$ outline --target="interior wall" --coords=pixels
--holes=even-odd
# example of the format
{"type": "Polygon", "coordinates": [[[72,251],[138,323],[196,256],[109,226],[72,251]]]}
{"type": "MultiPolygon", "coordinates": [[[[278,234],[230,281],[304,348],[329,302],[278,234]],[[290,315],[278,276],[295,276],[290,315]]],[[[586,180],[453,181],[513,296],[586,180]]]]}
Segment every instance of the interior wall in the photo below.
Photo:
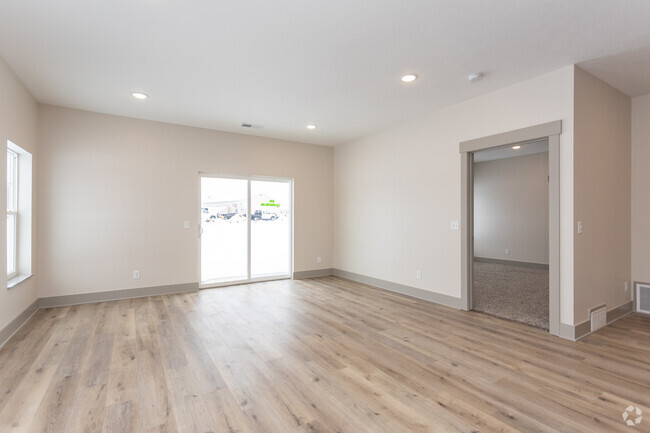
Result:
{"type": "Polygon", "coordinates": [[[582,235],[576,229],[574,241],[575,255],[574,260],[575,320],[578,324],[588,319],[588,309],[604,303],[611,310],[631,300],[631,290],[625,291],[625,282],[631,278],[631,99],[588,73],[576,67],[575,81],[574,166],[574,198],[575,226],[580,220],[583,225],[582,235]]]}
{"type": "Polygon", "coordinates": [[[39,107],[39,130],[42,148],[40,171],[40,212],[47,217],[40,220],[41,247],[39,251],[39,296],[44,297],[198,282],[199,243],[197,226],[199,222],[199,172],[235,175],[255,175],[294,178],[294,270],[301,271],[332,268],[332,148],[106,115],[45,105],[39,107]],[[141,270],[141,278],[133,281],[132,274],[135,269],[141,270]],[[191,222],[191,229],[183,229],[184,219],[191,222]],[[322,263],[316,263],[316,256],[322,256],[322,263]]]}
{"type": "Polygon", "coordinates": [[[631,168],[632,184],[631,214],[632,262],[632,281],[650,284],[650,224],[648,223],[650,214],[650,170],[650,94],[632,99],[632,164],[631,168]]]}
{"type": "MultiPolygon", "coordinates": [[[[2,58],[0,58],[0,141],[4,149],[8,139],[32,154],[33,173],[32,222],[32,272],[34,276],[7,290],[6,265],[6,230],[0,230],[0,238],[4,247],[0,247],[0,262],[4,265],[0,280],[0,330],[13,320],[37,299],[37,268],[36,264],[37,244],[36,228],[38,211],[36,207],[36,198],[37,194],[36,183],[38,158],[37,143],[37,102],[26,88],[2,58]]],[[[6,179],[6,152],[2,152],[1,164],[4,179],[6,179]]],[[[0,188],[0,200],[6,204],[6,188],[0,188]]]]}
{"type": "Polygon", "coordinates": [[[450,230],[450,220],[460,220],[461,180],[459,142],[562,119],[564,131],[560,137],[561,179],[561,322],[573,325],[573,80],[574,66],[570,66],[512,86],[498,90],[334,148],[334,181],[334,268],[454,297],[461,297],[461,252],[460,231],[450,230]],[[422,279],[416,279],[416,270],[422,270],[422,279]]]}
{"type": "Polygon", "coordinates": [[[548,182],[549,166],[548,152],[533,154],[475,163],[473,168],[474,180],[474,256],[476,257],[544,264],[549,264],[549,186],[548,182]]]}

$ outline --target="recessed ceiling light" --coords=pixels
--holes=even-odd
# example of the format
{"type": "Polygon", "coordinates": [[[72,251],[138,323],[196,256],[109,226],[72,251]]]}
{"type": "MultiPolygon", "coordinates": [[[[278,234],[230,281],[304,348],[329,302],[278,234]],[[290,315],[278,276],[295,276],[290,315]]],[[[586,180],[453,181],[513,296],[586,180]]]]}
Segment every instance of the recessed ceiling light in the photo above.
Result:
{"type": "Polygon", "coordinates": [[[408,74],[401,77],[401,81],[407,83],[413,82],[413,81],[417,80],[418,76],[414,74],[408,74]]]}
{"type": "Polygon", "coordinates": [[[468,78],[468,81],[473,82],[477,82],[481,80],[482,78],[482,73],[472,73],[474,74],[469,74],[467,78],[468,78]]]}
{"type": "Polygon", "coordinates": [[[511,149],[517,150],[521,149],[521,146],[520,145],[516,145],[511,147],[513,148],[511,149]]]}
{"type": "Polygon", "coordinates": [[[317,125],[313,124],[310,124],[306,125],[306,128],[310,130],[313,130],[317,128],[317,125]]]}
{"type": "Polygon", "coordinates": [[[148,95],[144,93],[138,92],[133,92],[132,95],[135,99],[142,100],[144,100],[148,99],[148,95]]]}

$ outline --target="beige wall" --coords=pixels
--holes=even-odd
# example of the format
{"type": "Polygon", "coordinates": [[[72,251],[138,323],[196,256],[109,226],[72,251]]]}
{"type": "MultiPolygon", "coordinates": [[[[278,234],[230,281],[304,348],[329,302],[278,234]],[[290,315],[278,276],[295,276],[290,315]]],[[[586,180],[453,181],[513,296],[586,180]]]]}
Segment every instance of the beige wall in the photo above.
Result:
{"type": "Polygon", "coordinates": [[[458,142],[555,120],[564,120],[561,141],[561,321],[570,325],[587,319],[587,308],[605,302],[611,310],[632,298],[624,289],[624,280],[650,281],[650,231],[646,222],[650,210],[648,164],[650,160],[650,96],[635,98],[631,114],[630,100],[602,82],[572,66],[482,96],[368,136],[335,149],[84,112],[38,104],[4,61],[0,60],[0,141],[10,139],[33,154],[35,179],[34,215],[43,215],[33,226],[34,277],[9,290],[0,288],[0,329],[40,297],[192,282],[198,280],[198,172],[264,175],[295,178],[295,271],[336,268],[452,296],[460,296],[460,231],[450,231],[449,220],[460,220],[460,162],[458,142]],[[576,221],[584,221],[584,234],[574,232],[576,221]],[[131,280],[132,269],[141,269],[141,280],[131,280]],[[183,230],[182,221],[191,220],[192,229],[183,230]],[[422,280],[415,279],[415,270],[422,270],[422,280]],[[630,146],[630,116],[634,143],[630,146]]]}
{"type": "Polygon", "coordinates": [[[548,181],[549,167],[548,152],[474,163],[474,256],[478,257],[545,264],[549,264],[549,186],[548,181]],[[507,248],[511,254],[504,253],[507,248]]]}
{"type": "Polygon", "coordinates": [[[588,320],[588,309],[606,303],[609,311],[631,300],[631,290],[624,291],[625,280],[631,280],[631,176],[631,102],[629,98],[600,80],[576,67],[575,81],[574,166],[574,224],[583,221],[583,234],[575,233],[574,243],[575,253],[574,275],[575,279],[575,323],[588,320]]]}
{"type": "MultiPolygon", "coordinates": [[[[5,149],[8,139],[32,154],[34,184],[36,184],[37,162],[37,102],[1,57],[0,60],[0,142],[5,149]]],[[[0,252],[0,262],[5,265],[1,273],[0,286],[0,331],[37,299],[37,275],[7,290],[6,267],[6,247],[1,247],[0,252]]],[[[36,217],[38,213],[36,207],[36,189],[33,188],[33,203],[32,272],[36,274],[36,265],[35,261],[37,248],[36,227],[36,217]]],[[[3,169],[3,178],[6,179],[6,152],[2,152],[3,157],[0,164],[3,169]]],[[[6,232],[3,228],[0,232],[1,244],[6,246],[6,232]]],[[[6,203],[6,188],[2,187],[0,195],[1,203],[6,203]]]]}
{"type": "Polygon", "coordinates": [[[571,66],[479,97],[387,129],[335,148],[334,266],[339,269],[460,298],[461,284],[460,231],[450,231],[450,220],[460,220],[460,142],[557,120],[563,120],[563,133],[560,138],[561,154],[561,322],[573,325],[573,81],[574,67],[571,66]],[[416,279],[416,270],[422,270],[422,279],[416,279]]]}
{"type": "Polygon", "coordinates": [[[186,283],[198,281],[198,250],[199,172],[222,174],[275,176],[295,179],[295,206],[294,239],[295,271],[332,268],[332,148],[125,118],[49,106],[39,106],[39,130],[42,150],[40,170],[41,205],[39,267],[39,295],[43,297],[186,283]],[[141,270],[141,280],[132,280],[133,269],[141,270]],[[191,229],[183,229],[183,220],[191,220],[191,229]],[[322,256],[322,263],[316,263],[316,256],[322,256]]]}
{"type": "Polygon", "coordinates": [[[637,282],[650,283],[650,156],[650,94],[632,99],[632,216],[632,280],[637,282]]]}

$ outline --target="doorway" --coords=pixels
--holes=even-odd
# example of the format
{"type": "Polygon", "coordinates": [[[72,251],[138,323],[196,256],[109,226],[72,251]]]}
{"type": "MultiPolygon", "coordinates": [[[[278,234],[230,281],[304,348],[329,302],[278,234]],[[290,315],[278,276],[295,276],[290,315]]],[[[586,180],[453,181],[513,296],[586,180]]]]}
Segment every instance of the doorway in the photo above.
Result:
{"type": "Polygon", "coordinates": [[[548,328],[550,334],[560,336],[560,135],[562,131],[562,121],[555,121],[460,143],[459,148],[461,158],[461,299],[464,309],[473,310],[474,255],[474,158],[476,153],[483,150],[501,148],[522,143],[528,143],[548,139],[548,244],[549,248],[548,281],[549,288],[548,297],[548,328]]]}
{"type": "Polygon", "coordinates": [[[292,271],[293,197],[293,183],[292,179],[253,177],[229,177],[213,175],[200,175],[200,284],[202,288],[287,278],[291,278],[292,271]]]}
{"type": "Polygon", "coordinates": [[[474,152],[472,172],[473,176],[473,233],[472,310],[525,324],[545,330],[549,330],[549,237],[548,138],[474,152]]]}

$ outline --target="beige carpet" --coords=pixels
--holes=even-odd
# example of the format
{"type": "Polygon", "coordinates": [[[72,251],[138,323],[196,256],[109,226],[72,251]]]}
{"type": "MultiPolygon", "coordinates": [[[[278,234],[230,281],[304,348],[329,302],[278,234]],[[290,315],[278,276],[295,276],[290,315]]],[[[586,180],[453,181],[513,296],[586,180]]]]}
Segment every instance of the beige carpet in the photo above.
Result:
{"type": "Polygon", "coordinates": [[[474,261],[474,280],[472,298],[473,310],[496,316],[505,319],[519,322],[539,328],[548,330],[549,324],[549,275],[548,268],[544,268],[514,263],[504,264],[479,261],[474,261]]]}

